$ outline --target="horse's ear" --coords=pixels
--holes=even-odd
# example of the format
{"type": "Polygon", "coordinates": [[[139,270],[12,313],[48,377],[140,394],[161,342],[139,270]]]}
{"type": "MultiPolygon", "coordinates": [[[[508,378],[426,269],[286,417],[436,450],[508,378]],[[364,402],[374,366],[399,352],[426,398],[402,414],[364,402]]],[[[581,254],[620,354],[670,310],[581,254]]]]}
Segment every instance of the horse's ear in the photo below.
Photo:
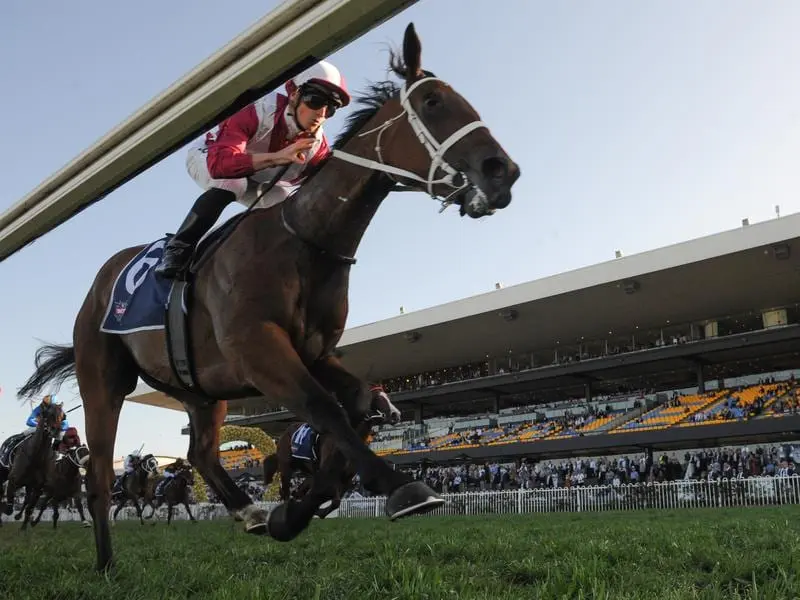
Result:
{"type": "Polygon", "coordinates": [[[406,79],[409,84],[416,80],[422,75],[421,62],[421,43],[416,33],[413,23],[409,23],[405,31],[403,46],[403,57],[406,68],[406,79]]]}

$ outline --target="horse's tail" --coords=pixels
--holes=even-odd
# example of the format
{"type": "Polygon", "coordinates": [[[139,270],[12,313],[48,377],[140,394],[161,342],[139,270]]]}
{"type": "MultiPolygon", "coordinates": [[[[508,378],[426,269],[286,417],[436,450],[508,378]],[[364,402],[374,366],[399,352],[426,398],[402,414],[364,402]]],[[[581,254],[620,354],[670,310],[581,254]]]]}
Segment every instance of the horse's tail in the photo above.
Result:
{"type": "Polygon", "coordinates": [[[48,384],[54,384],[57,388],[68,379],[75,376],[76,366],[75,348],[71,345],[54,345],[40,346],[35,355],[36,370],[18,391],[18,397],[23,400],[39,395],[42,389],[48,384]]]}

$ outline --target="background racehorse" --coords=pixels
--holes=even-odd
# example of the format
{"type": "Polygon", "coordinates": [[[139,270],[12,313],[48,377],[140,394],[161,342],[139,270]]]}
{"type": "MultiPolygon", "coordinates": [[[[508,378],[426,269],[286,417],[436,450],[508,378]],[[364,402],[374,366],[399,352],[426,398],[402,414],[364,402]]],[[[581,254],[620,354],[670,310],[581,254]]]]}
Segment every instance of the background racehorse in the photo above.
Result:
{"type": "Polygon", "coordinates": [[[65,415],[61,406],[57,404],[50,404],[42,408],[35,431],[24,440],[16,449],[10,470],[0,471],[0,491],[4,482],[7,478],[5,500],[0,502],[0,522],[3,514],[10,515],[13,511],[14,499],[18,490],[24,487],[26,491],[26,497],[34,498],[34,501],[25,505],[25,513],[22,529],[26,528],[34,508],[35,501],[40,495],[44,486],[48,465],[54,456],[53,443],[60,430],[65,415]]]}
{"type": "MultiPolygon", "coordinates": [[[[219,433],[228,404],[209,400],[263,396],[287,408],[319,432],[329,434],[360,475],[364,487],[374,493],[387,495],[386,512],[390,520],[433,510],[445,501],[431,489],[392,467],[373,452],[354,429],[368,411],[371,399],[366,383],[345,368],[333,353],[346,327],[350,270],[361,239],[383,200],[399,185],[460,206],[460,214],[478,218],[507,207],[520,170],[486,128],[475,109],[452,87],[421,67],[421,44],[412,24],[404,35],[402,58],[392,54],[391,68],[403,83],[386,82],[373,86],[333,146],[333,156],[322,163],[289,201],[247,213],[191,278],[193,282],[188,320],[197,387],[186,387],[172,369],[163,329],[117,335],[100,332],[116,277],[146,245],[121,250],[101,267],[75,321],[72,346],[45,346],[37,352],[36,371],[20,390],[21,397],[29,397],[51,381],[61,382],[76,374],[86,416],[86,437],[93,455],[87,485],[93,514],[98,569],[105,570],[112,564],[112,548],[106,513],[113,474],[113,451],[121,407],[126,396],[135,390],[138,378],[181,401],[189,415],[191,430],[188,458],[235,518],[243,520],[247,531],[290,541],[307,527],[320,504],[330,498],[341,477],[342,467],[316,473],[310,491],[298,502],[284,502],[268,514],[239,489],[218,461],[219,433]]],[[[453,248],[452,260],[466,260],[473,248],[453,248]]]]}
{"type": "Polygon", "coordinates": [[[166,503],[167,505],[167,524],[170,525],[173,512],[173,507],[179,504],[183,505],[191,521],[196,522],[189,505],[190,491],[194,482],[193,467],[185,462],[175,473],[174,477],[168,482],[164,484],[163,496],[155,497],[155,486],[149,490],[141,511],[144,513],[145,507],[149,506],[151,510],[150,514],[144,518],[151,519],[156,513],[156,509],[166,503]]]}
{"type": "Polygon", "coordinates": [[[59,460],[55,460],[55,456],[51,457],[47,468],[42,497],[33,500],[34,506],[39,505],[41,510],[32,522],[31,526],[38,524],[46,507],[49,503],[53,510],[53,527],[56,528],[59,517],[59,505],[73,498],[81,520],[85,525],[89,525],[84,512],[81,491],[82,478],[79,467],[86,465],[90,457],[89,450],[84,444],[66,451],[59,460]]]}
{"type": "MultiPolygon", "coordinates": [[[[133,472],[126,474],[122,474],[119,488],[115,490],[111,499],[116,506],[112,518],[115,522],[119,513],[130,501],[135,508],[141,524],[144,525],[143,514],[144,503],[148,493],[154,483],[150,476],[158,476],[158,462],[152,454],[147,454],[141,457],[132,457],[133,472]]],[[[94,520],[98,518],[93,515],[94,520]]]]}
{"type": "MultiPolygon", "coordinates": [[[[296,498],[302,498],[311,487],[311,479],[318,470],[332,470],[335,464],[344,460],[333,438],[328,434],[321,434],[313,442],[317,449],[316,460],[309,460],[294,457],[292,448],[294,435],[305,423],[292,423],[280,437],[276,446],[276,453],[265,458],[263,464],[265,484],[271,482],[277,471],[281,475],[280,493],[282,501],[288,501],[290,497],[291,477],[297,470],[307,476],[296,494],[296,498]]],[[[372,397],[371,412],[356,427],[357,434],[366,441],[370,434],[372,427],[386,423],[397,424],[401,418],[401,412],[394,406],[386,392],[379,386],[371,386],[372,397]]],[[[339,507],[342,495],[352,482],[355,471],[350,463],[344,469],[340,482],[333,491],[330,505],[324,508],[319,508],[316,514],[319,518],[324,518],[339,507]]]]}

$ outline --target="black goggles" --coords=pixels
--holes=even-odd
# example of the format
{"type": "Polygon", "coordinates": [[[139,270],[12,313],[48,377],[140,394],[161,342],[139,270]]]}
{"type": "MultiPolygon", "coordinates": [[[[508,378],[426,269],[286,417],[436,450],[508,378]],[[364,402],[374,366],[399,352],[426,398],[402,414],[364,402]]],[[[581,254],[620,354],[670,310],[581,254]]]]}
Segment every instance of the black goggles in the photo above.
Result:
{"type": "Polygon", "coordinates": [[[342,104],[330,95],[314,89],[306,89],[301,92],[300,100],[312,110],[318,110],[324,107],[326,108],[326,117],[331,117],[342,104]]]}

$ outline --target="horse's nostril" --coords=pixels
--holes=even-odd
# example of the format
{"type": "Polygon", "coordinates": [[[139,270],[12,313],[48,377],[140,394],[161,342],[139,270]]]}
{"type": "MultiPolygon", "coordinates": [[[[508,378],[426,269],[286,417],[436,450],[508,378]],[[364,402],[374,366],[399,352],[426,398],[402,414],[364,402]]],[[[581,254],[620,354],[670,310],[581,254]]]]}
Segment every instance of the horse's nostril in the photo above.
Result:
{"type": "Polygon", "coordinates": [[[482,171],[484,176],[489,179],[500,179],[505,177],[508,172],[508,165],[505,159],[498,157],[491,157],[484,160],[482,164],[482,171]]]}

